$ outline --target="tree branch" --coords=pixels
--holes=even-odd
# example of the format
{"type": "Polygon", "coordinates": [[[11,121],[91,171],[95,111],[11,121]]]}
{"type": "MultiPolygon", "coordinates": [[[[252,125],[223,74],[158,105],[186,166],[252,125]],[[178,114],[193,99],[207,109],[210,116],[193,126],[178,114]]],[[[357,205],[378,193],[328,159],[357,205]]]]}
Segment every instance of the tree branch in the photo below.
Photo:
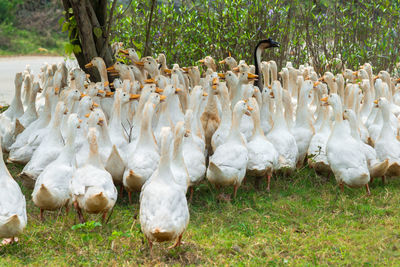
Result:
{"type": "Polygon", "coordinates": [[[143,56],[148,56],[150,52],[149,41],[150,43],[150,33],[152,20],[154,9],[156,2],[155,0],[152,0],[151,8],[150,12],[149,19],[146,30],[146,35],[145,48],[143,54],[143,56]]]}
{"type": "Polygon", "coordinates": [[[117,3],[117,0],[113,0],[112,7],[111,7],[109,19],[107,25],[107,30],[106,30],[104,43],[102,49],[100,53],[100,57],[104,57],[106,50],[110,34],[111,26],[113,18],[114,11],[117,3]]]}

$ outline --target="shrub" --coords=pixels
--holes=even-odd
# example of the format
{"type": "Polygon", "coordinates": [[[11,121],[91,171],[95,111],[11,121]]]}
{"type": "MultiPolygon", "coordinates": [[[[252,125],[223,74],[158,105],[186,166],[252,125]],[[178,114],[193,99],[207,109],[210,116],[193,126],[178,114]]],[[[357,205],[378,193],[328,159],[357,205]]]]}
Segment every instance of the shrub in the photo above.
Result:
{"type": "MultiPolygon", "coordinates": [[[[157,1],[150,32],[151,50],[153,54],[165,52],[169,63],[179,63],[183,65],[190,65],[206,55],[211,55],[217,59],[221,59],[227,56],[230,51],[236,59],[243,59],[252,63],[253,48],[260,39],[271,37],[281,43],[281,49],[270,51],[267,57],[276,60],[281,68],[288,60],[297,65],[308,62],[313,64],[319,73],[324,72],[326,64],[339,57],[350,69],[370,61],[375,68],[392,71],[399,59],[400,3],[395,0],[346,1],[342,0],[303,1],[299,0],[288,1],[266,0],[180,0],[157,1]]],[[[122,41],[128,46],[135,47],[142,51],[146,35],[146,26],[149,18],[151,1],[132,0],[130,7],[120,5],[116,10],[116,22],[113,26],[113,41],[122,41]]]]}

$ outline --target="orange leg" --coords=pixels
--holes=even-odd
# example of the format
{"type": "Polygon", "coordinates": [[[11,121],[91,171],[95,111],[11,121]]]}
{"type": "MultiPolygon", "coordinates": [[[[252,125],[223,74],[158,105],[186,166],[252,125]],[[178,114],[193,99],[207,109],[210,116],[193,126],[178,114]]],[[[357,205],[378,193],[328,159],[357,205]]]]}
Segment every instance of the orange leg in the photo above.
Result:
{"type": "Polygon", "coordinates": [[[267,192],[270,192],[270,186],[271,176],[272,175],[268,174],[267,179],[267,192]]]}
{"type": "Polygon", "coordinates": [[[189,201],[191,204],[193,196],[194,192],[194,189],[192,185],[190,188],[190,194],[189,201]]]}
{"type": "Polygon", "coordinates": [[[123,192],[124,188],[122,183],[120,186],[120,189],[119,196],[122,200],[123,194],[123,192]]]}
{"type": "Polygon", "coordinates": [[[104,223],[106,219],[107,211],[105,211],[102,216],[102,222],[104,223]]]}
{"type": "Polygon", "coordinates": [[[344,190],[344,184],[340,183],[342,184],[339,184],[340,189],[343,194],[344,190]]]}
{"type": "Polygon", "coordinates": [[[153,246],[153,242],[149,239],[147,237],[148,244],[149,242],[150,255],[153,256],[153,249],[152,251],[153,246]]]}
{"type": "Polygon", "coordinates": [[[75,200],[74,204],[74,208],[76,209],[78,216],[78,220],[79,218],[80,223],[84,223],[85,221],[83,216],[82,211],[77,202],[75,200]]]}
{"type": "Polygon", "coordinates": [[[182,240],[183,233],[180,235],[179,236],[177,240],[174,245],[173,245],[167,248],[170,249],[175,248],[180,246],[182,244],[181,240],[182,240]]]}
{"type": "Polygon", "coordinates": [[[366,184],[366,188],[367,196],[370,196],[371,195],[370,191],[369,186],[370,185],[366,184]]]}
{"type": "Polygon", "coordinates": [[[240,186],[236,185],[234,187],[234,192],[233,197],[235,200],[237,193],[238,187],[240,186]]]}
{"type": "Polygon", "coordinates": [[[40,209],[40,218],[43,223],[44,221],[44,210],[42,209],[40,209]]]}
{"type": "Polygon", "coordinates": [[[132,204],[132,192],[130,191],[128,191],[129,203],[131,206],[132,204]]]}

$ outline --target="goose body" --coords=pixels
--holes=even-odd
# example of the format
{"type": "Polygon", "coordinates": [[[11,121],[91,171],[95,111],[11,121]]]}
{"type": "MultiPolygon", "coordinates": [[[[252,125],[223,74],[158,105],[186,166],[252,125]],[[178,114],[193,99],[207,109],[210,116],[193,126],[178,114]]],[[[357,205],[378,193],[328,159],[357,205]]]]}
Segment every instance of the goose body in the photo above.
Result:
{"type": "Polygon", "coordinates": [[[180,245],[182,236],[189,222],[189,211],[185,194],[185,190],[176,182],[170,167],[170,139],[171,132],[169,128],[163,128],[161,132],[161,153],[160,162],[156,170],[145,184],[142,189],[140,197],[140,221],[142,231],[149,241],[151,247],[153,242],[160,242],[176,240],[175,246],[180,245]]]}
{"type": "Polygon", "coordinates": [[[80,221],[83,222],[84,220],[82,213],[83,210],[89,213],[103,213],[103,220],[106,214],[110,211],[115,204],[117,199],[117,191],[113,183],[111,175],[105,170],[98,153],[97,129],[93,128],[89,128],[88,137],[88,141],[90,145],[90,153],[85,165],[77,169],[72,178],[71,187],[72,199],[77,210],[80,221]]]}
{"type": "Polygon", "coordinates": [[[32,188],[37,178],[47,165],[54,161],[59,155],[64,146],[64,142],[63,138],[61,134],[60,128],[62,117],[66,112],[65,106],[63,102],[59,102],[57,106],[53,121],[51,126],[51,130],[43,137],[44,139],[38,147],[33,154],[31,159],[28,163],[23,169],[20,176],[24,180],[24,184],[28,187],[32,188]]]}
{"type": "Polygon", "coordinates": [[[329,164],[339,185],[346,185],[350,187],[356,187],[367,186],[370,178],[366,157],[361,148],[360,143],[355,140],[351,135],[347,125],[343,122],[342,107],[340,97],[336,94],[331,94],[327,100],[330,105],[332,105],[335,117],[335,123],[327,144],[327,156],[329,164]]]}
{"type": "MultiPolygon", "coordinates": [[[[26,207],[26,203],[25,198],[21,191],[20,187],[10,174],[3,160],[3,155],[0,149],[0,238],[11,238],[11,242],[15,240],[13,238],[21,234],[27,223],[26,207]]],[[[0,144],[1,142],[1,136],[0,138],[0,144]]]]}
{"type": "Polygon", "coordinates": [[[240,132],[240,121],[243,114],[248,113],[248,109],[246,103],[243,101],[238,101],[234,108],[232,124],[229,135],[226,140],[227,141],[219,146],[209,160],[209,165],[207,171],[207,179],[213,184],[217,186],[226,186],[233,185],[235,189],[234,197],[236,194],[236,190],[241,184],[244,178],[248,161],[248,152],[243,137],[240,132]]]}
{"type": "Polygon", "coordinates": [[[77,114],[71,114],[68,120],[68,132],[66,144],[59,156],[51,163],[47,166],[39,176],[36,182],[32,195],[32,199],[36,206],[43,210],[55,210],[64,206],[68,206],[71,199],[70,185],[72,177],[76,169],[75,151],[74,142],[76,129],[80,126],[80,121],[77,116],[77,114]]]}

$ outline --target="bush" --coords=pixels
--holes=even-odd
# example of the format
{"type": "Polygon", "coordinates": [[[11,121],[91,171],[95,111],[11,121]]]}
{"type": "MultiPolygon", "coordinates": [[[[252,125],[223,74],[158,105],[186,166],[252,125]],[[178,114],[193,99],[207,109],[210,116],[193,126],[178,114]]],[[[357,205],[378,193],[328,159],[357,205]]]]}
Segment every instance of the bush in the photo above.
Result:
{"type": "MultiPolygon", "coordinates": [[[[169,63],[179,63],[183,65],[195,64],[195,61],[207,55],[211,55],[219,60],[227,56],[230,51],[233,57],[251,62],[254,46],[261,39],[271,37],[281,43],[281,49],[268,52],[268,59],[274,59],[281,68],[287,60],[297,65],[309,62],[313,64],[319,73],[324,72],[326,64],[339,57],[350,68],[355,68],[365,62],[371,62],[376,69],[386,69],[391,72],[399,60],[400,3],[395,0],[346,1],[342,0],[303,1],[299,0],[289,1],[263,0],[186,0],[178,1],[168,0],[166,1],[157,1],[150,33],[152,53],[165,52],[169,63]]],[[[144,46],[151,1],[133,0],[129,7],[118,6],[116,10],[116,22],[113,26],[113,41],[122,41],[127,45],[142,50],[144,46]]]]}
{"type": "Polygon", "coordinates": [[[0,0],[0,23],[6,22],[10,23],[14,21],[16,9],[17,9],[17,5],[23,2],[22,0],[0,0]]]}

